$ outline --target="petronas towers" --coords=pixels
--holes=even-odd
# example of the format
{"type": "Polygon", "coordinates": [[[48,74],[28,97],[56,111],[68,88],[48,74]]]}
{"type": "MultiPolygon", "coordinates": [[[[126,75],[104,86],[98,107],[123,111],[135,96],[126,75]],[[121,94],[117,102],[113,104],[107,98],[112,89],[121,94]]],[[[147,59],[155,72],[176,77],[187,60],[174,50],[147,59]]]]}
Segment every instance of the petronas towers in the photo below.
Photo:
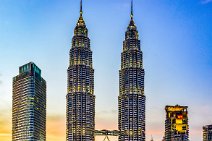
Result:
{"type": "MultiPolygon", "coordinates": [[[[81,0],[80,11],[80,16],[76,26],[74,30],[74,35],[72,39],[72,46],[69,53],[70,57],[68,71],[67,69],[68,76],[67,80],[68,86],[66,100],[67,100],[66,107],[66,141],[95,141],[95,106],[94,83],[94,71],[92,63],[92,52],[90,46],[90,40],[88,36],[88,30],[85,23],[83,19],[82,0],[81,0]]],[[[121,69],[119,72],[119,93],[118,102],[119,112],[118,117],[119,141],[145,141],[145,106],[144,83],[144,72],[143,65],[142,52],[140,48],[140,42],[136,25],[135,25],[133,17],[133,4],[132,2],[131,11],[130,23],[125,34],[125,39],[123,43],[123,51],[121,55],[121,69]]]]}

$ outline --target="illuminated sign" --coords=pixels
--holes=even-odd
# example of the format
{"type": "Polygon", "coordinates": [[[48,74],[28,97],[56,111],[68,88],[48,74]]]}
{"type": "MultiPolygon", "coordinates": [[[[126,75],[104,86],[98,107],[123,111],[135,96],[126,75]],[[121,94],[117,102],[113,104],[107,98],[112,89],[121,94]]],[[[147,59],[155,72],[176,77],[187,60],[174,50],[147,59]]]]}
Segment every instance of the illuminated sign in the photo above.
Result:
{"type": "Polygon", "coordinates": [[[177,115],[178,120],[179,119],[183,119],[183,115],[177,115]]]}

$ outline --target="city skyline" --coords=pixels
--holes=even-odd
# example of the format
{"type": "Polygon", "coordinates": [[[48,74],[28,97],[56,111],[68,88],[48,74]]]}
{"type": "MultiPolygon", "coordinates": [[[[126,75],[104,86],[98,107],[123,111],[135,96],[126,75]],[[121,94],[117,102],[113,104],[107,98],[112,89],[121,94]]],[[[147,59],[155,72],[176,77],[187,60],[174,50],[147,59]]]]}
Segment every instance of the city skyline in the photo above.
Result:
{"type": "MultiPolygon", "coordinates": [[[[198,0],[191,3],[180,1],[171,3],[163,0],[160,4],[156,1],[150,2],[145,1],[141,2],[135,1],[135,12],[136,22],[140,32],[144,50],[144,65],[147,73],[146,80],[146,93],[149,97],[147,101],[147,139],[150,139],[151,133],[156,140],[162,139],[164,128],[164,117],[161,116],[156,119],[152,117],[161,113],[165,115],[163,109],[166,104],[173,104],[188,105],[189,107],[191,122],[191,140],[201,139],[202,133],[202,125],[209,124],[211,117],[210,109],[211,77],[211,24],[210,17],[211,3],[198,0]],[[154,98],[155,95],[161,98],[154,98]]],[[[64,104],[64,96],[66,92],[65,86],[60,86],[66,82],[65,72],[67,65],[68,52],[70,45],[70,39],[73,34],[72,30],[78,17],[78,2],[69,1],[65,1],[61,3],[54,1],[48,7],[46,2],[24,1],[17,4],[15,1],[11,6],[8,1],[3,1],[3,5],[9,9],[0,8],[2,16],[1,29],[1,48],[2,52],[1,56],[0,77],[0,93],[2,96],[0,119],[4,126],[0,128],[0,137],[10,134],[5,123],[10,116],[11,98],[11,76],[17,73],[14,69],[27,62],[34,61],[44,72],[44,76],[48,79],[49,89],[47,96],[49,97],[47,110],[49,122],[48,126],[59,126],[53,124],[58,124],[62,126],[62,132],[49,130],[47,128],[47,138],[57,140],[53,133],[57,133],[64,138],[64,128],[65,124],[64,115],[65,111],[64,104]],[[62,104],[56,107],[53,105],[57,102],[62,104]],[[11,60],[3,59],[11,56],[11,60]],[[11,22],[15,21],[16,25],[11,22]],[[10,42],[10,39],[15,42],[10,42]]],[[[117,99],[110,99],[111,96],[118,97],[118,73],[120,61],[120,55],[125,29],[128,23],[129,17],[130,1],[101,2],[93,1],[90,3],[86,1],[85,4],[86,14],[85,18],[89,28],[92,46],[94,54],[94,67],[96,71],[95,81],[96,87],[95,95],[97,96],[97,127],[100,129],[117,128],[117,99]],[[109,11],[105,13],[106,9],[112,9],[116,12],[109,11]],[[110,57],[104,60],[106,54],[110,54],[110,57]],[[121,16],[112,16],[116,13],[121,16]],[[104,29],[114,29],[110,31],[104,29]],[[111,31],[113,36],[110,38],[111,31]]]]}

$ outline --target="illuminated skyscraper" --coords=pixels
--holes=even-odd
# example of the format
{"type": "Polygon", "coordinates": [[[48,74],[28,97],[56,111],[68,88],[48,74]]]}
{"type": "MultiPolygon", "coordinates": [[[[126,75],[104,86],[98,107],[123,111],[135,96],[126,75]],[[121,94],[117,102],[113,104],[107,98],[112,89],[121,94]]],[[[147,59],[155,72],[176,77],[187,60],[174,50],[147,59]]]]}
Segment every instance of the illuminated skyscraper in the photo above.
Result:
{"type": "Polygon", "coordinates": [[[133,17],[133,1],[131,4],[131,19],[129,25],[125,34],[125,39],[123,43],[123,51],[121,55],[121,69],[119,72],[119,109],[119,122],[118,120],[119,125],[118,127],[120,132],[119,141],[145,141],[145,106],[144,83],[144,76],[143,61],[142,52],[140,48],[140,43],[139,36],[136,25],[135,25],[133,17]]]}
{"type": "Polygon", "coordinates": [[[92,52],[90,48],[90,40],[88,37],[88,30],[82,16],[83,13],[82,8],[82,2],[81,0],[80,11],[80,16],[74,31],[74,35],[72,39],[72,46],[70,50],[70,57],[68,71],[68,92],[66,97],[67,103],[67,109],[66,114],[67,120],[66,124],[67,128],[66,131],[66,135],[67,141],[94,141],[95,119],[95,107],[94,84],[94,70],[92,64],[92,52]]]}
{"type": "Polygon", "coordinates": [[[212,141],[212,125],[206,125],[208,126],[204,126],[203,129],[203,141],[212,141]]]}
{"type": "Polygon", "coordinates": [[[46,139],[46,84],[45,80],[41,77],[41,70],[33,63],[31,62],[25,65],[24,65],[19,68],[19,75],[13,78],[13,91],[12,112],[12,141],[45,141],[46,139]]]}
{"type": "Polygon", "coordinates": [[[188,116],[188,107],[186,106],[181,106],[178,105],[174,106],[166,106],[165,111],[166,109],[166,113],[165,130],[165,141],[188,141],[189,139],[189,133],[188,116]]]}

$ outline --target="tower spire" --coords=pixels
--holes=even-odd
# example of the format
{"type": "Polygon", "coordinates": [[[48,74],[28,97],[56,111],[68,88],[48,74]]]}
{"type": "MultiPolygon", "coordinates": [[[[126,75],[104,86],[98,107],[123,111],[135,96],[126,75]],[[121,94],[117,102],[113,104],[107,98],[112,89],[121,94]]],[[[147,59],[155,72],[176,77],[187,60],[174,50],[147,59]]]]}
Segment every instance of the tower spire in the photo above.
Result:
{"type": "Polygon", "coordinates": [[[82,4],[82,0],[80,0],[80,15],[81,17],[83,13],[82,4]]]}
{"type": "Polygon", "coordinates": [[[133,10],[133,0],[131,0],[131,15],[130,16],[132,20],[134,15],[133,10]]]}
{"type": "Polygon", "coordinates": [[[86,36],[87,36],[87,30],[84,19],[83,18],[83,11],[82,0],[80,0],[80,15],[76,26],[74,34],[75,32],[76,35],[80,35],[78,34],[82,35],[82,34],[86,36]]]}

